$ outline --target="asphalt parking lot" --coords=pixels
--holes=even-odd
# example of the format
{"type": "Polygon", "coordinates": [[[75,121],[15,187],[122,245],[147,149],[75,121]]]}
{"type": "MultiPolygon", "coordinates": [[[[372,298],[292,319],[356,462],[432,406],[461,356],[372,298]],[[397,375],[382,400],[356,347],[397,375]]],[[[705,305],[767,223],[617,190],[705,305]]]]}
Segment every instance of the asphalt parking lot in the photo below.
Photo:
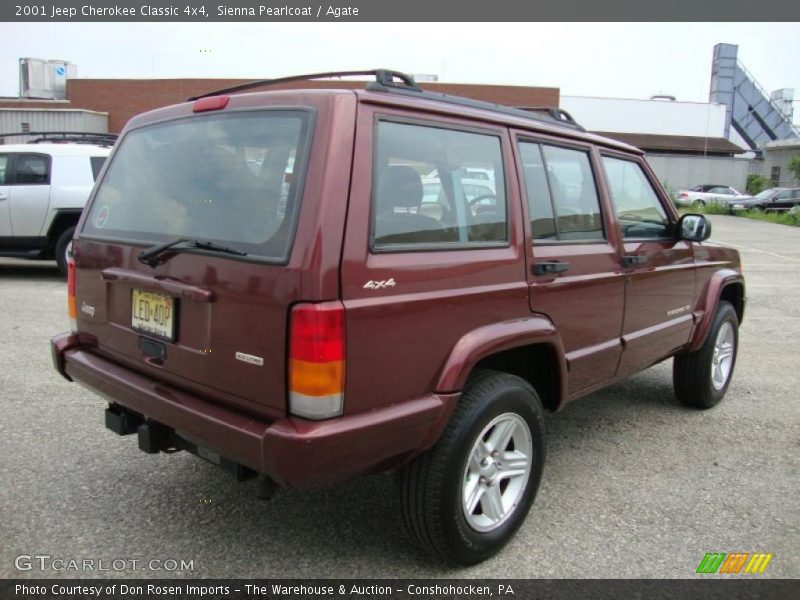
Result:
{"type": "Polygon", "coordinates": [[[53,264],[0,259],[0,541],[0,577],[163,576],[220,577],[489,577],[690,578],[706,552],[771,552],[775,555],[762,577],[800,577],[800,369],[798,365],[800,325],[800,229],[729,217],[713,216],[713,239],[739,247],[744,260],[748,302],[734,380],[723,403],[708,412],[686,410],[673,399],[670,361],[573,404],[548,420],[548,460],[537,501],[521,531],[503,553],[480,565],[464,569],[444,569],[418,553],[406,541],[395,508],[393,476],[387,473],[313,491],[284,491],[267,504],[255,498],[251,487],[186,453],[151,456],[138,451],[134,437],[120,438],[103,428],[104,400],[60,378],[51,367],[49,337],[67,329],[65,286],[53,264]],[[104,572],[17,570],[15,556],[42,555],[66,559],[138,560],[137,567],[104,572]],[[173,572],[140,569],[151,560],[193,561],[193,568],[173,572]]]}

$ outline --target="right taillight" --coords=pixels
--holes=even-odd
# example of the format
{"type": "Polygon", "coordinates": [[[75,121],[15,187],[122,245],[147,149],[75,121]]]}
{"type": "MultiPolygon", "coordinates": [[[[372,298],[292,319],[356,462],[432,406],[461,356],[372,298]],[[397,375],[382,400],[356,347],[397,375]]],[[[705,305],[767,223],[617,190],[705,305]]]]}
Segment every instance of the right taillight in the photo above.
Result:
{"type": "Polygon", "coordinates": [[[68,295],[67,299],[68,315],[70,323],[70,328],[73,333],[77,333],[77,316],[76,293],[76,265],[73,257],[70,252],[67,258],[67,289],[68,295]]]}
{"type": "Polygon", "coordinates": [[[312,304],[299,304],[292,309],[290,317],[288,367],[289,411],[294,415],[312,419],[324,419],[341,415],[343,410],[344,392],[345,358],[344,306],[340,301],[312,304]]]}
{"type": "Polygon", "coordinates": [[[679,197],[682,198],[688,197],[688,193],[684,192],[681,192],[683,193],[680,193],[679,197]]]}

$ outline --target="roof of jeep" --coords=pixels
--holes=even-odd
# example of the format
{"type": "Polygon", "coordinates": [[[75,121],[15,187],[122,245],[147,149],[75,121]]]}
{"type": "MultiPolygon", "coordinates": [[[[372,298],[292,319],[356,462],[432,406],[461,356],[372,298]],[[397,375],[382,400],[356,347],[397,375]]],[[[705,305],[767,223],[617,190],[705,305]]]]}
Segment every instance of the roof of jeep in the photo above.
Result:
{"type": "MultiPolygon", "coordinates": [[[[583,141],[634,154],[644,154],[640,149],[622,142],[587,132],[571,124],[561,124],[557,120],[503,106],[474,101],[467,105],[448,102],[445,95],[441,98],[427,93],[417,96],[394,94],[365,89],[294,88],[268,91],[229,94],[230,100],[226,108],[252,108],[273,106],[290,107],[294,100],[301,104],[312,99],[334,102],[336,98],[355,97],[358,102],[390,106],[487,122],[579,141],[583,141]],[[495,105],[499,110],[491,110],[495,105]]],[[[191,115],[194,102],[190,101],[157,109],[133,117],[128,123],[126,129],[172,118],[191,115]]]]}
{"type": "Polygon", "coordinates": [[[544,119],[526,115],[521,110],[519,115],[492,110],[488,103],[484,106],[467,106],[450,103],[428,95],[418,97],[402,96],[367,90],[353,90],[362,102],[382,104],[417,109],[424,108],[431,112],[461,117],[473,118],[527,130],[533,130],[555,136],[564,137],[575,140],[581,140],[636,154],[644,154],[641,150],[623,142],[591,133],[562,124],[553,119],[551,123],[544,119]]]}

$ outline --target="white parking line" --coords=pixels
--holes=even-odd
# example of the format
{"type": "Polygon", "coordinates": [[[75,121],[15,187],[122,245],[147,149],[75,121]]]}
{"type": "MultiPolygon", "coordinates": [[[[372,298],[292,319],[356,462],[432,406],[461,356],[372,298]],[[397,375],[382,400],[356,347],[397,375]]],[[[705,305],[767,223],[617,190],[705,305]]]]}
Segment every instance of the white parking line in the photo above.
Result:
{"type": "Polygon", "coordinates": [[[772,256],[793,262],[800,263],[800,259],[794,258],[779,254],[759,249],[748,247],[733,243],[720,240],[723,243],[738,249],[743,250],[764,254],[772,256]]]}
{"type": "Polygon", "coordinates": [[[790,264],[762,263],[752,263],[748,262],[745,266],[749,269],[758,268],[780,268],[797,269],[796,265],[790,264]]]}

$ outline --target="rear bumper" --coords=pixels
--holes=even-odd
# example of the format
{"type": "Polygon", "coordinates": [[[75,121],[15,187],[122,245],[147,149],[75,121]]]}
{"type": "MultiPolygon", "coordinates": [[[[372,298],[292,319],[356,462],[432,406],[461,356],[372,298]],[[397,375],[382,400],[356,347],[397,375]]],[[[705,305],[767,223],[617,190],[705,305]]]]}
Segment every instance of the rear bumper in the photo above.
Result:
{"type": "Polygon", "coordinates": [[[62,334],[51,341],[54,366],[65,378],[81,384],[112,402],[139,413],[151,420],[173,429],[179,434],[216,451],[223,456],[266,475],[284,486],[301,488],[341,481],[360,475],[398,466],[435,443],[454,407],[459,394],[431,395],[363,413],[322,421],[311,421],[294,417],[286,417],[273,422],[265,422],[228,409],[178,389],[167,386],[92,353],[92,340],[73,334],[62,334]]]}

